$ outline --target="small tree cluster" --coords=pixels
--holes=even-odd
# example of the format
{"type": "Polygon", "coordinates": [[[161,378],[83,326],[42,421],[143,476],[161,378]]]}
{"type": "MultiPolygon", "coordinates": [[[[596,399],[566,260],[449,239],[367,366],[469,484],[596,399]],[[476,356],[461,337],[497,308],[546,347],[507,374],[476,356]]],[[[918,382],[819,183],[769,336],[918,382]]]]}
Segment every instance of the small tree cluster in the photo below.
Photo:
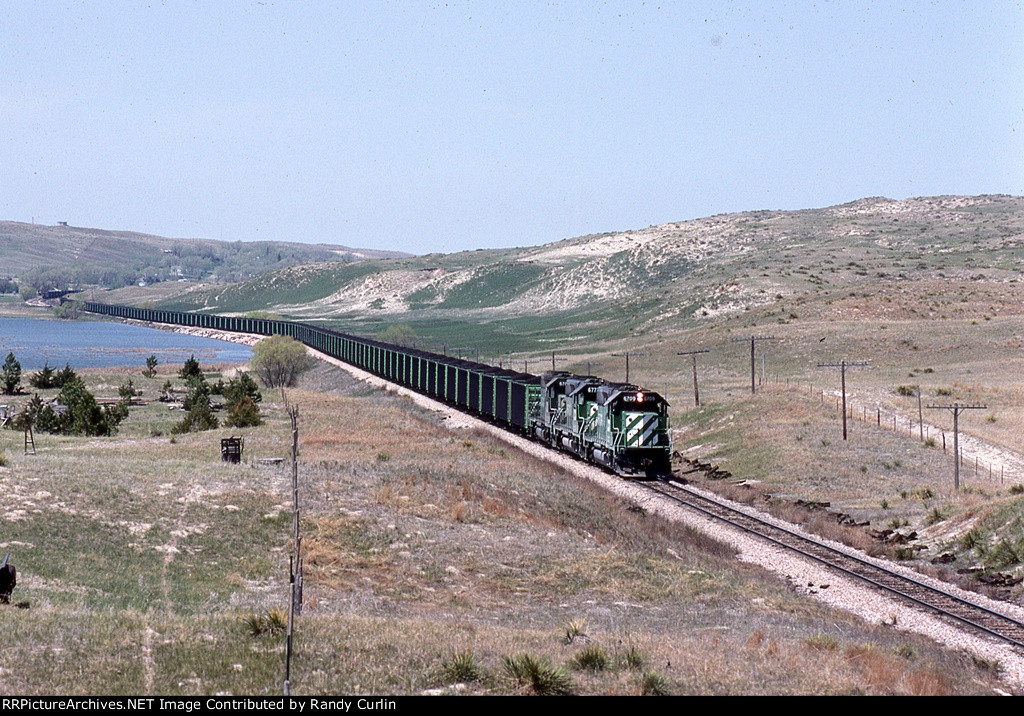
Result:
{"type": "Polygon", "coordinates": [[[52,311],[54,316],[62,320],[77,320],[81,314],[80,304],[76,301],[69,301],[53,307],[52,311]]]}
{"type": "Polygon", "coordinates": [[[45,432],[69,435],[90,436],[108,436],[115,433],[119,424],[128,416],[128,401],[123,400],[111,407],[103,407],[98,404],[94,396],[87,388],[81,378],[76,376],[64,384],[56,400],[63,410],[56,410],[53,405],[44,402],[36,393],[20,414],[15,427],[23,429],[28,426],[45,432]]]}
{"type": "Polygon", "coordinates": [[[31,386],[41,390],[56,388],[61,388],[67,383],[77,377],[77,374],[67,362],[64,368],[58,371],[50,367],[46,361],[43,369],[33,374],[29,379],[31,386]]]}
{"type": "Polygon", "coordinates": [[[141,395],[142,391],[135,388],[133,381],[130,377],[128,382],[119,386],[118,392],[122,402],[130,404],[130,403],[133,398],[141,395]]]}

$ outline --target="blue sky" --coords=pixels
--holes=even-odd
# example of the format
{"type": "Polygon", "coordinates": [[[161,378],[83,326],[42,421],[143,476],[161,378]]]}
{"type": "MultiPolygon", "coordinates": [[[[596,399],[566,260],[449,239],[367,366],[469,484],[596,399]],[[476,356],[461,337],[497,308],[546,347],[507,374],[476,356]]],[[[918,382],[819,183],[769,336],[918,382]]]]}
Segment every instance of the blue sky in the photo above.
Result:
{"type": "Polygon", "coordinates": [[[894,198],[939,194],[1024,193],[1024,0],[882,2],[827,0],[799,2],[282,2],[276,1],[12,2],[0,6],[0,219],[132,230],[179,237],[326,242],[420,253],[537,244],[568,237],[745,210],[813,208],[880,194],[894,198]]]}

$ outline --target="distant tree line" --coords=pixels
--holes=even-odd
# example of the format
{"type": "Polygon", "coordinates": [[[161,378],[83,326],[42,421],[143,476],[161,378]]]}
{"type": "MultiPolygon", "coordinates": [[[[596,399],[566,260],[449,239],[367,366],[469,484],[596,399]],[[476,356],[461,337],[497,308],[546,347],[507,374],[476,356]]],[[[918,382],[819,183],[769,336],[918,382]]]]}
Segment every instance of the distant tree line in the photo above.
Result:
{"type": "MultiPolygon", "coordinates": [[[[188,280],[214,280],[222,282],[241,281],[274,269],[296,264],[318,261],[350,261],[352,255],[339,255],[330,250],[315,246],[276,244],[272,242],[241,242],[216,244],[178,242],[167,252],[154,249],[152,254],[143,257],[123,259],[116,262],[85,263],[72,266],[44,267],[27,271],[19,277],[22,285],[30,286],[37,291],[64,290],[81,286],[98,286],[106,288],[119,288],[144,282],[149,284],[167,281],[188,280]]],[[[17,292],[17,288],[7,292],[17,292]]]]}

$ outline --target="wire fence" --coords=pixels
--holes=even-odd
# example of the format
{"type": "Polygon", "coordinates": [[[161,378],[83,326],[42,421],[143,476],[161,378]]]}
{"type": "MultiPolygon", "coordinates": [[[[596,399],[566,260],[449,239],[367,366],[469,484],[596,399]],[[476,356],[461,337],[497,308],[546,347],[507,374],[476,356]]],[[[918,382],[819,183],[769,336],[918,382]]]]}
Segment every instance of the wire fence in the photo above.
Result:
{"type": "MultiPolygon", "coordinates": [[[[928,447],[940,447],[946,455],[953,451],[953,434],[919,419],[915,420],[881,405],[867,405],[851,398],[847,392],[846,405],[847,420],[854,420],[916,440],[928,447]]],[[[965,440],[972,442],[979,439],[966,435],[961,430],[960,435],[959,457],[961,470],[973,471],[973,475],[1003,485],[1008,481],[1019,483],[1024,477],[1016,466],[997,461],[973,451],[965,450],[963,444],[965,440]]],[[[842,394],[833,388],[825,389],[814,384],[777,375],[770,375],[764,381],[799,389],[799,393],[822,404],[832,406],[842,416],[842,394]]]]}

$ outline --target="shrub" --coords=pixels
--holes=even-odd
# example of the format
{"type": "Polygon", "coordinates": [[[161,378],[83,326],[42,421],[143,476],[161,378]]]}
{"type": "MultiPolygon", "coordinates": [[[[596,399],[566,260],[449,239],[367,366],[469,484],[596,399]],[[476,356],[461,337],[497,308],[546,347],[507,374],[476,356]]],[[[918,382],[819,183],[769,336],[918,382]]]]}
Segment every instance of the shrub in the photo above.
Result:
{"type": "Polygon", "coordinates": [[[1020,544],[1014,543],[1004,539],[999,542],[985,553],[984,560],[986,566],[993,569],[1003,569],[1015,565],[1021,561],[1021,554],[1020,544]]]}
{"type": "Polygon", "coordinates": [[[212,413],[209,396],[201,392],[193,393],[190,389],[190,394],[186,399],[187,409],[186,416],[179,423],[172,427],[171,432],[177,434],[216,429],[219,423],[217,419],[212,413]]]}
{"type": "Polygon", "coordinates": [[[904,561],[913,560],[916,555],[915,551],[912,547],[906,546],[897,546],[894,551],[894,555],[897,560],[904,561]]]}
{"type": "Polygon", "coordinates": [[[56,373],[54,369],[48,366],[48,361],[44,364],[44,368],[32,375],[29,380],[30,384],[37,389],[48,389],[56,387],[55,378],[56,373]]]}
{"type": "Polygon", "coordinates": [[[1015,495],[1024,494],[1024,484],[1019,483],[1012,485],[1009,489],[1009,493],[1015,495]]]}
{"type": "Polygon", "coordinates": [[[29,402],[22,414],[22,426],[27,422],[31,425],[46,432],[86,436],[108,436],[115,433],[119,424],[128,414],[128,406],[123,402],[113,407],[100,407],[94,396],[86,387],[82,379],[76,375],[65,383],[57,397],[57,403],[66,407],[62,412],[55,411],[50,405],[45,405],[37,394],[29,402]]]}
{"type": "Polygon", "coordinates": [[[242,428],[258,426],[263,423],[258,407],[252,399],[246,396],[229,408],[228,415],[224,422],[225,426],[242,428]]]}
{"type": "Polygon", "coordinates": [[[386,343],[403,346],[408,346],[412,344],[416,337],[412,328],[407,324],[391,324],[378,335],[379,340],[386,343]]]}
{"type": "Polygon", "coordinates": [[[831,651],[839,648],[839,640],[835,637],[829,634],[820,632],[805,639],[805,643],[813,649],[823,651],[831,651]]]}
{"type": "Polygon", "coordinates": [[[228,384],[221,389],[221,393],[225,396],[228,415],[224,425],[236,427],[246,427],[257,426],[263,423],[257,403],[262,402],[262,396],[255,381],[246,373],[242,373],[239,378],[230,380],[228,384]]]}
{"type": "Polygon", "coordinates": [[[56,373],[54,377],[53,386],[58,388],[62,388],[70,381],[77,379],[77,374],[66,361],[65,367],[56,373]]]}
{"type": "Polygon", "coordinates": [[[917,387],[909,385],[899,385],[896,389],[896,394],[905,397],[911,397],[916,396],[917,392],[917,387]]]}
{"type": "Polygon", "coordinates": [[[118,393],[122,401],[126,401],[130,403],[131,399],[142,394],[142,390],[136,390],[133,381],[130,377],[128,382],[119,386],[118,393]]]}
{"type": "Polygon", "coordinates": [[[975,527],[960,537],[959,544],[963,550],[967,550],[972,549],[983,543],[983,534],[979,528],[975,527]]]}
{"type": "Polygon", "coordinates": [[[256,383],[247,372],[243,372],[238,378],[230,380],[226,386],[223,386],[219,392],[224,396],[229,407],[239,402],[244,398],[249,398],[253,403],[258,403],[262,402],[262,395],[256,383]]]}
{"type": "Polygon", "coordinates": [[[586,623],[585,617],[580,619],[574,619],[569,621],[566,627],[564,640],[566,644],[570,644],[578,639],[583,640],[589,640],[585,631],[586,623]]]}
{"type": "Polygon", "coordinates": [[[259,342],[253,347],[252,368],[262,383],[267,387],[291,387],[295,385],[300,374],[313,367],[313,360],[306,352],[305,348],[301,343],[290,337],[279,335],[274,335],[259,342]]]}
{"type": "Polygon", "coordinates": [[[917,652],[914,646],[909,644],[902,644],[894,649],[894,653],[898,656],[907,660],[912,660],[917,657],[917,652]]]}
{"type": "Polygon", "coordinates": [[[938,507],[933,507],[925,518],[924,522],[925,526],[931,526],[944,520],[946,516],[938,507]]]}
{"type": "Polygon", "coordinates": [[[53,307],[52,312],[55,317],[62,320],[77,320],[81,314],[80,304],[75,301],[69,301],[53,307]]]}

